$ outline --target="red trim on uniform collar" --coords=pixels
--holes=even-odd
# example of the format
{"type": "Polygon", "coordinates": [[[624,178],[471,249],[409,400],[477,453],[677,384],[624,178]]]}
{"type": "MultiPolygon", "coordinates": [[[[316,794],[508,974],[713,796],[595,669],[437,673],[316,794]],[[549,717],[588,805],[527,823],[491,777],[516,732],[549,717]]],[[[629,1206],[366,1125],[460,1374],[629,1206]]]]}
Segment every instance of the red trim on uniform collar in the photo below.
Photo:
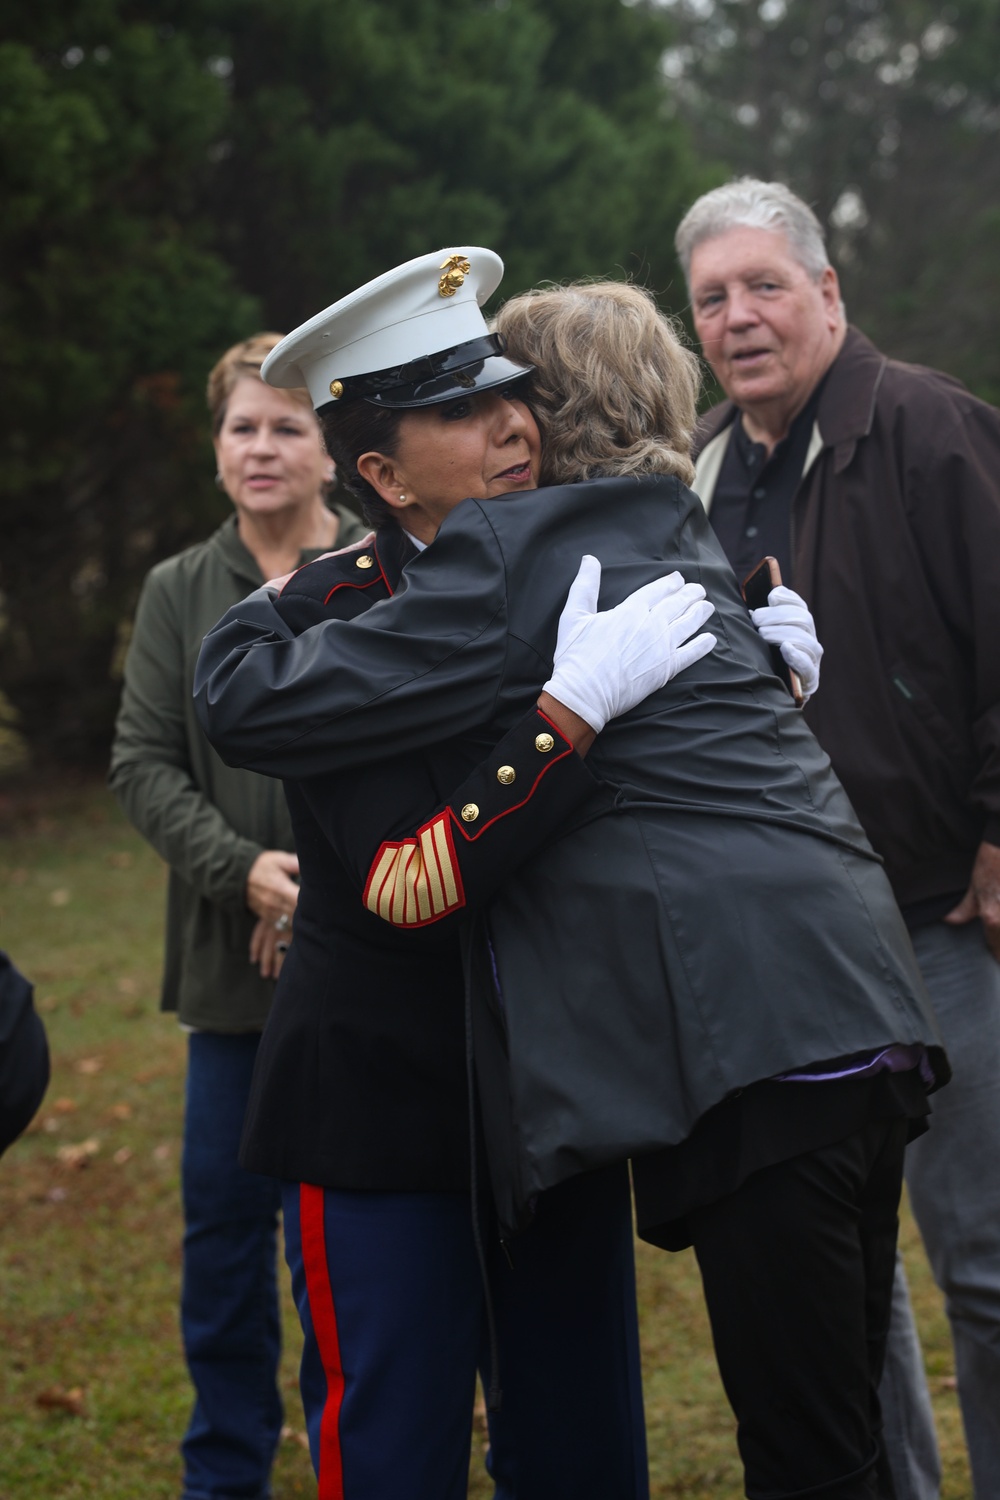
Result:
{"type": "MultiPolygon", "coordinates": [[[[333,594],[343,587],[348,587],[360,590],[369,588],[381,581],[389,587],[379,564],[379,572],[363,582],[358,582],[352,579],[345,580],[335,585],[324,598],[323,603],[328,603],[333,594]]],[[[389,589],[390,595],[393,590],[389,589]]]]}
{"type": "Polygon", "coordinates": [[[378,551],[377,536],[372,540],[371,549],[374,554],[380,570],[381,577],[389,592],[390,596],[394,595],[394,590],[389,582],[386,574],[384,565],[378,551]]]}

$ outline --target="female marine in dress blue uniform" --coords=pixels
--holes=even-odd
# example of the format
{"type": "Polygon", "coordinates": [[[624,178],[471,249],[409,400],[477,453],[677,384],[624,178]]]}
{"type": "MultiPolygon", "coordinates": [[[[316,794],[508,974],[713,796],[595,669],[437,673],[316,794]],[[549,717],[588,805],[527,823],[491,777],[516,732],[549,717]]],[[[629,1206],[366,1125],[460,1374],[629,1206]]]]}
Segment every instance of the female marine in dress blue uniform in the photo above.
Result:
{"type": "MultiPolygon", "coordinates": [[[[354,773],[285,783],[300,862],[301,890],[292,943],[258,1057],[244,1138],[244,1165],[282,1179],[286,1250],[305,1336],[301,1381],[320,1500],[405,1496],[409,1500],[456,1500],[466,1494],[473,1390],[477,1365],[488,1388],[493,1370],[486,1297],[492,1302],[503,1407],[490,1416],[490,1470],[503,1500],[647,1495],[628,1182],[623,1164],[592,1173],[543,1196],[533,1228],[505,1256],[485,1187],[476,1196],[488,1283],[485,1291],[474,1235],[461,957],[454,931],[434,925],[414,935],[395,933],[360,903],[356,874],[390,815],[407,828],[441,797],[440,775],[459,778],[444,758],[433,769],[419,755],[354,773]],[[335,829],[342,859],[325,834],[335,829]]],[[[478,845],[452,877],[471,895],[487,888],[591,795],[596,784],[553,721],[532,710],[496,750],[506,760],[522,761],[528,748],[543,765],[529,798],[508,802],[487,856],[478,845]],[[533,745],[543,733],[555,743],[544,759],[533,745]]],[[[320,618],[350,618],[389,596],[413,547],[396,527],[371,542],[292,577],[278,604],[293,630],[320,618]]],[[[493,775],[491,767],[474,789],[485,805],[493,775]]]]}
{"type": "MultiPolygon", "coordinates": [[[[482,806],[491,837],[457,851],[442,831],[437,879],[411,889],[429,919],[413,937],[395,932],[360,902],[356,875],[387,826],[408,828],[469,770],[465,752],[384,760],[374,769],[286,783],[302,877],[295,932],[258,1059],[244,1137],[244,1165],[282,1179],[287,1251],[305,1336],[302,1387],[321,1499],[386,1496],[433,1500],[466,1494],[472,1393],[477,1362],[487,1385],[502,1379],[502,1408],[490,1416],[490,1467],[503,1500],[643,1496],[647,1491],[627,1174],[620,1161],[541,1195],[530,1231],[502,1251],[486,1186],[472,1187],[462,970],[456,933],[429,920],[467,900],[476,902],[595,793],[595,782],[555,722],[531,708],[455,795],[482,806]],[[495,758],[529,772],[513,791],[495,778],[495,758]],[[486,1338],[492,1309],[496,1339],[486,1338]]],[[[321,621],[350,621],[390,597],[417,548],[391,519],[369,543],[292,575],[276,603],[284,629],[298,634],[321,621]]],[[[525,372],[489,349],[461,362],[431,389],[396,393],[416,404],[463,395],[469,379],[486,391],[523,379],[525,372]]],[[[674,668],[708,648],[710,638],[675,655],[674,668]]]]}

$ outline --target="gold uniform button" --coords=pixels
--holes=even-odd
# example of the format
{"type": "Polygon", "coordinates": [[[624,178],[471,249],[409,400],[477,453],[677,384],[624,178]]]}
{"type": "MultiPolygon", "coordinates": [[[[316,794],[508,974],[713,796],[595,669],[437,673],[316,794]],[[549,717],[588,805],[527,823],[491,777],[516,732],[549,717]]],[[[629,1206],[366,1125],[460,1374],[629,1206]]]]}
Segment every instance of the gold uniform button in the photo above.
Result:
{"type": "Polygon", "coordinates": [[[473,803],[467,803],[461,810],[461,816],[464,821],[469,822],[475,821],[479,815],[479,808],[477,804],[473,803]]]}
{"type": "Polygon", "coordinates": [[[544,753],[550,752],[554,747],[555,742],[553,736],[548,733],[542,733],[535,737],[535,746],[538,751],[544,753]]]}
{"type": "Polygon", "coordinates": [[[335,379],[330,382],[329,389],[331,397],[335,400],[339,400],[343,394],[344,387],[342,381],[335,379]]]}
{"type": "Polygon", "coordinates": [[[373,559],[371,555],[367,554],[363,554],[356,559],[356,567],[364,569],[372,568],[373,564],[373,559]]]}
{"type": "Polygon", "coordinates": [[[511,766],[507,765],[502,765],[497,772],[497,781],[503,785],[509,785],[515,781],[516,777],[515,769],[511,766]]]}

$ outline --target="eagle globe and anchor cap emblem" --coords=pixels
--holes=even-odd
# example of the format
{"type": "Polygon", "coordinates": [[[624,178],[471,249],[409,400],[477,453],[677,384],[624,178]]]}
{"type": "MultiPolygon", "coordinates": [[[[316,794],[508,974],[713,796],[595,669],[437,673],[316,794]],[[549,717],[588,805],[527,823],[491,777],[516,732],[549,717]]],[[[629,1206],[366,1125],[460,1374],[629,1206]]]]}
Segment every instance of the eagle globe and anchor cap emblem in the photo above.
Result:
{"type": "Polygon", "coordinates": [[[440,267],[442,274],[438,283],[438,292],[441,297],[452,297],[464,283],[465,279],[471,272],[471,265],[469,259],[460,254],[452,254],[440,267]]]}

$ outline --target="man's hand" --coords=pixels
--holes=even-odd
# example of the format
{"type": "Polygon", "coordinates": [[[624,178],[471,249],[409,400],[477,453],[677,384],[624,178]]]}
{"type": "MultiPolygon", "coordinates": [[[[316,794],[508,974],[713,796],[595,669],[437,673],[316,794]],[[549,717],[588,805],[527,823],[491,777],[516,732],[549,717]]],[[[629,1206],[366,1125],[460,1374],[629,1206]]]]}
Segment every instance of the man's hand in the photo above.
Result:
{"type": "Polygon", "coordinates": [[[958,905],[943,919],[954,925],[962,925],[979,917],[982,921],[985,938],[994,957],[1000,963],[1000,847],[983,841],[979,848],[966,895],[958,905]]]}

